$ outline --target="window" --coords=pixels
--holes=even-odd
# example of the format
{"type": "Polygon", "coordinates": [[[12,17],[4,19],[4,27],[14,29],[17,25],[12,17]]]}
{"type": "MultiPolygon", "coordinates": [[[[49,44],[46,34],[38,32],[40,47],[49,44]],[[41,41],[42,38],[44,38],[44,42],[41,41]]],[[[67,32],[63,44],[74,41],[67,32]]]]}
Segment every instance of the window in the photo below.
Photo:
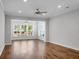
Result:
{"type": "Polygon", "coordinates": [[[18,24],[14,26],[14,35],[19,35],[20,36],[21,35],[32,36],[33,28],[32,24],[27,23],[25,24],[19,24],[18,26],[18,24]]]}

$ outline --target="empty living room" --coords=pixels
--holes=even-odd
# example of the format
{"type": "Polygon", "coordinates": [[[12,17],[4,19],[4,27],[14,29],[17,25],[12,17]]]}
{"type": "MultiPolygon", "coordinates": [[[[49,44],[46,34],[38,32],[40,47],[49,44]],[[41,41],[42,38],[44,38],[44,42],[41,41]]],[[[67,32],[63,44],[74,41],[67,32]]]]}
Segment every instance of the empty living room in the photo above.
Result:
{"type": "Polygon", "coordinates": [[[79,6],[79,0],[0,0],[0,59],[79,59],[79,6]]]}

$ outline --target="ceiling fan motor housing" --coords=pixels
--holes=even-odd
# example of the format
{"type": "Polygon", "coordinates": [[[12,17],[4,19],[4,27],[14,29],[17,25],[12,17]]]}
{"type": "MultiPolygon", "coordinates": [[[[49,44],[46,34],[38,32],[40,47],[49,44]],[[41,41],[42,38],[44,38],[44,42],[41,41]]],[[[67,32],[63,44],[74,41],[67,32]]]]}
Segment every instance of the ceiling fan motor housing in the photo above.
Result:
{"type": "Polygon", "coordinates": [[[40,12],[35,12],[35,14],[40,14],[40,12]]]}

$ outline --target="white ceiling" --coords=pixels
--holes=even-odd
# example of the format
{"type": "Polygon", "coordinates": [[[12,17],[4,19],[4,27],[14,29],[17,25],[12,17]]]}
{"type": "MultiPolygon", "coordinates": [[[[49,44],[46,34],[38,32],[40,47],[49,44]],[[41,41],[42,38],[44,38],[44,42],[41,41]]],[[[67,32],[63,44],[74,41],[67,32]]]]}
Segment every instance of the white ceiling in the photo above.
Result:
{"type": "Polygon", "coordinates": [[[25,2],[22,0],[2,0],[4,6],[5,12],[6,14],[10,15],[19,16],[32,17],[42,17],[47,18],[62,14],[73,10],[76,9],[78,9],[79,7],[79,0],[29,0],[26,2],[25,2]],[[43,11],[47,11],[48,12],[47,15],[43,16],[43,15],[38,16],[40,15],[34,15],[34,12],[36,8],[39,8],[43,11]],[[57,7],[58,5],[62,5],[62,8],[59,8],[57,7]],[[17,12],[20,10],[22,10],[22,13],[20,14],[17,12]],[[69,6],[69,8],[66,8],[66,6],[69,6]]]}

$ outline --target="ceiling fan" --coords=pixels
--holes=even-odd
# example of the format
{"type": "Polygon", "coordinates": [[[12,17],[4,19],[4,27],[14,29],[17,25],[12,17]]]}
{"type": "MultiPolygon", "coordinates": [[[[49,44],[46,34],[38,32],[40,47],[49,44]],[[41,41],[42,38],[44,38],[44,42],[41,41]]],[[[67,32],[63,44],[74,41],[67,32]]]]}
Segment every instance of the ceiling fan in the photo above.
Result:
{"type": "Polygon", "coordinates": [[[40,15],[46,15],[47,12],[45,11],[40,11],[39,7],[38,9],[35,10],[35,14],[40,15]]]}

